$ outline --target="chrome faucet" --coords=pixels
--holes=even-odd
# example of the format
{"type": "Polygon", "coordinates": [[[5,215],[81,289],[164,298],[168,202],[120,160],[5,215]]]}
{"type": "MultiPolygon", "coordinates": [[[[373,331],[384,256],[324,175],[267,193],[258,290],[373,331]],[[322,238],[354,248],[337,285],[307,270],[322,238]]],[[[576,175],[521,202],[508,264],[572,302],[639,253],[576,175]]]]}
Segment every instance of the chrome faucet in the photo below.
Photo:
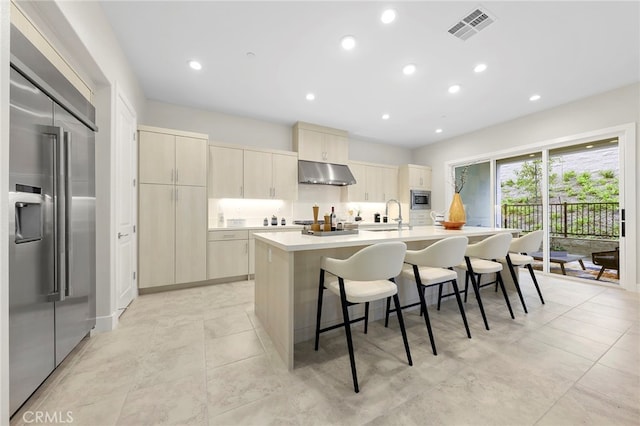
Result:
{"type": "Polygon", "coordinates": [[[397,204],[399,217],[392,220],[398,221],[398,230],[402,230],[402,222],[401,205],[399,201],[395,199],[391,199],[386,202],[385,209],[385,216],[389,217],[388,216],[388,207],[389,203],[394,202],[397,204]]]}

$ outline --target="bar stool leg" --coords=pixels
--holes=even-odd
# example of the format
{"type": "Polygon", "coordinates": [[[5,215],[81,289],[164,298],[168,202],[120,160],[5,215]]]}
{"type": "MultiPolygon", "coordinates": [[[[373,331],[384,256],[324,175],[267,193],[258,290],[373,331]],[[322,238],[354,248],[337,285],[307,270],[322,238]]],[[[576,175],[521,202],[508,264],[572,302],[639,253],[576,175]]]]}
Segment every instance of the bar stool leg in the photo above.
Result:
{"type": "Polygon", "coordinates": [[[527,267],[529,271],[537,291],[542,304],[545,304],[543,297],[536,278],[531,264],[527,264],[527,267]]]}
{"type": "Polygon", "coordinates": [[[443,284],[445,283],[440,283],[439,286],[438,299],[437,310],[440,311],[441,305],[441,301],[443,289],[443,284]]]}
{"type": "Polygon", "coordinates": [[[319,284],[318,296],[317,313],[316,325],[315,344],[315,351],[317,351],[319,346],[319,341],[320,329],[322,306],[323,300],[324,282],[324,278],[325,272],[322,268],[320,271],[319,284]]]}
{"type": "Polygon", "coordinates": [[[365,306],[364,325],[364,334],[367,334],[368,330],[369,309],[370,302],[365,302],[365,306]]]}
{"type": "Polygon", "coordinates": [[[355,362],[355,358],[352,340],[350,325],[350,321],[348,311],[348,307],[346,295],[344,287],[344,280],[339,277],[340,295],[344,324],[350,360],[353,382],[354,386],[354,390],[357,394],[359,392],[359,388],[358,384],[356,367],[355,362]]]}
{"type": "Polygon", "coordinates": [[[500,272],[497,272],[497,279],[499,283],[501,288],[509,311],[512,319],[515,319],[510,303],[500,272]]]}
{"type": "Polygon", "coordinates": [[[528,313],[528,311],[522,294],[515,268],[509,256],[507,254],[506,259],[507,263],[519,297],[525,313],[528,313]]]}
{"type": "MultiPolygon", "coordinates": [[[[467,265],[468,274],[471,278],[471,282],[481,313],[485,326],[486,330],[490,330],[484,309],[481,298],[478,286],[476,283],[475,274],[472,267],[471,262],[469,258],[465,256],[465,260],[467,265]]],[[[465,302],[466,300],[466,292],[465,294],[465,302]]],[[[465,289],[466,291],[466,284],[465,289]]]]}
{"type": "Polygon", "coordinates": [[[389,296],[386,300],[386,308],[385,321],[384,325],[386,329],[388,327],[388,323],[390,312],[391,307],[390,306],[391,299],[389,296]]]}
{"type": "Polygon", "coordinates": [[[471,338],[470,330],[468,324],[468,323],[465,312],[463,307],[462,302],[457,284],[457,280],[453,280],[451,281],[457,301],[458,305],[465,327],[468,338],[471,338]]]}
{"type": "Polygon", "coordinates": [[[428,313],[427,308],[424,291],[425,286],[422,286],[420,277],[417,266],[414,265],[414,276],[420,300],[421,311],[425,312],[424,313],[424,318],[428,333],[432,349],[433,354],[437,356],[437,352],[432,330],[428,313]]]}
{"type": "Polygon", "coordinates": [[[468,288],[469,280],[469,275],[470,275],[468,271],[466,271],[465,274],[465,287],[464,291],[465,295],[464,300],[465,304],[467,301],[468,288]]]}
{"type": "MultiPolygon", "coordinates": [[[[401,307],[400,309],[400,304],[397,293],[393,297],[399,323],[408,360],[408,364],[411,366],[413,365],[411,356],[407,337],[401,307]]],[[[354,366],[355,368],[355,363],[354,366]]]]}

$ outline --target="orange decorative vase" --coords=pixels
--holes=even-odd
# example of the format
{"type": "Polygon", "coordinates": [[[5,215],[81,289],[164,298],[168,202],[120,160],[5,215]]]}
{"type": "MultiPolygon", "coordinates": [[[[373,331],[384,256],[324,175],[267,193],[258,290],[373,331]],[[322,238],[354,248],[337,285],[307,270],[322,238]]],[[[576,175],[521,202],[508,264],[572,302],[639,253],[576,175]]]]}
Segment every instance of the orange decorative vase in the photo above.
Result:
{"type": "Polygon", "coordinates": [[[459,193],[454,193],[453,199],[449,208],[449,221],[451,222],[466,223],[466,216],[463,203],[461,197],[459,193]]]}

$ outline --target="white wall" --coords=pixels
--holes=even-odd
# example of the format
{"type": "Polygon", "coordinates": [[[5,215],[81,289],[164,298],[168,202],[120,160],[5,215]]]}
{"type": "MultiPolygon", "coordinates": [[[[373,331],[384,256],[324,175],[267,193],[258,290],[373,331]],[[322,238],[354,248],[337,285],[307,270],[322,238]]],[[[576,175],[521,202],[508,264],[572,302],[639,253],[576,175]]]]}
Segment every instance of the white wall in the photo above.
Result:
{"type": "MultiPolygon", "coordinates": [[[[281,124],[244,117],[164,103],[156,101],[147,101],[145,120],[139,120],[140,124],[203,133],[208,134],[211,142],[218,142],[290,151],[292,150],[292,127],[294,123],[281,124]]],[[[376,163],[397,165],[410,163],[411,153],[409,149],[395,146],[352,139],[349,139],[349,158],[353,160],[365,161],[376,163]]]]}
{"type": "Polygon", "coordinates": [[[61,1],[56,4],[79,40],[89,53],[98,71],[92,68],[88,70],[94,80],[103,83],[96,87],[95,98],[97,121],[99,131],[96,135],[96,213],[97,245],[96,249],[97,297],[97,329],[110,329],[117,319],[117,307],[115,291],[115,181],[115,110],[117,90],[121,91],[131,104],[138,117],[145,115],[146,99],[98,2],[75,2],[61,1]],[[96,71],[102,76],[95,76],[96,71]]]}
{"type": "MultiPolygon", "coordinates": [[[[433,171],[432,180],[432,188],[443,188],[447,185],[445,167],[446,163],[489,153],[507,150],[511,148],[539,143],[565,137],[632,123],[636,126],[640,121],[640,84],[633,84],[604,93],[487,128],[416,149],[414,153],[415,161],[419,164],[431,165],[433,171]]],[[[432,203],[435,210],[445,210],[450,200],[445,199],[447,191],[433,191],[432,203]]],[[[636,264],[640,263],[640,242],[636,235],[636,264]]],[[[632,207],[636,212],[640,212],[640,196],[632,207]]],[[[632,167],[640,163],[640,151],[636,149],[635,163],[632,167]]],[[[640,174],[635,173],[636,188],[640,188],[640,174]]],[[[630,142],[637,146],[637,139],[630,142]]],[[[632,221],[635,216],[628,215],[632,221]]]]}
{"type": "Polygon", "coordinates": [[[8,295],[8,227],[4,225],[8,223],[8,209],[3,206],[8,206],[8,198],[9,158],[9,62],[9,37],[10,29],[9,2],[0,1],[0,207],[0,224],[4,224],[0,228],[0,425],[9,425],[9,338],[8,313],[9,312],[8,295]]]}

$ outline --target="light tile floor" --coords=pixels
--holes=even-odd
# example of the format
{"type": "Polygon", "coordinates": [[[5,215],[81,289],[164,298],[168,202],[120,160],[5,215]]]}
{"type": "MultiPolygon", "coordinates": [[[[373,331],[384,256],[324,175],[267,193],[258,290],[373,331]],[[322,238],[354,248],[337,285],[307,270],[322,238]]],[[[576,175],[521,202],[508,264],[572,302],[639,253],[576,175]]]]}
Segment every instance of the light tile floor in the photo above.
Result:
{"type": "Polygon", "coordinates": [[[414,366],[408,367],[395,317],[386,330],[380,322],[372,323],[366,336],[357,325],[354,332],[356,356],[361,392],[354,394],[343,331],[322,334],[319,352],[314,351],[311,341],[296,346],[296,370],[287,372],[253,312],[253,281],[248,281],[141,296],[123,313],[118,330],[97,334],[81,343],[12,420],[12,425],[26,424],[36,411],[60,416],[69,412],[75,425],[248,425],[259,424],[323,425],[327,424],[418,425],[432,424],[445,425],[640,425],[640,295],[611,288],[565,281],[552,277],[540,277],[546,304],[542,306],[526,273],[521,276],[530,314],[524,314],[515,294],[510,295],[517,319],[510,319],[502,296],[489,288],[482,290],[491,330],[485,331],[474,297],[466,305],[473,339],[467,339],[454,299],[445,301],[441,311],[430,310],[439,355],[432,356],[423,320],[414,310],[405,313],[414,366]]]}

